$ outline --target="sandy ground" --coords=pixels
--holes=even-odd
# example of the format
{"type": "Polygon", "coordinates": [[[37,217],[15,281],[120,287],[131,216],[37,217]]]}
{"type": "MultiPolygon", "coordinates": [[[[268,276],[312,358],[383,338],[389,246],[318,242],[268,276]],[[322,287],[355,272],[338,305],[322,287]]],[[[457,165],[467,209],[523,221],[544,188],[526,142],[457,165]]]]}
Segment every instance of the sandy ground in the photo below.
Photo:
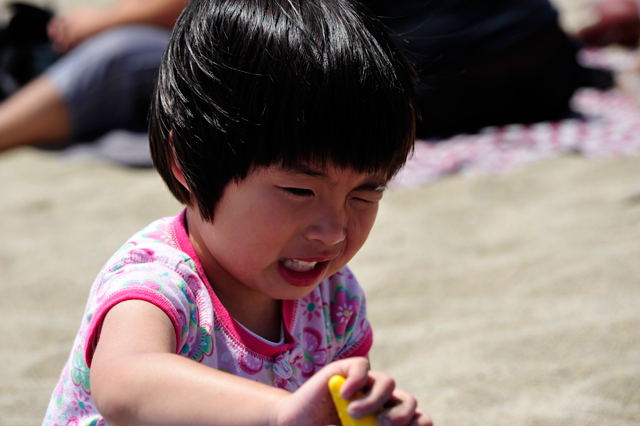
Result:
{"type": "MultiPolygon", "coordinates": [[[[367,292],[371,320],[377,334],[371,358],[375,367],[392,374],[400,385],[414,393],[440,426],[493,425],[640,425],[640,156],[595,162],[568,155],[557,160],[538,163],[504,176],[453,177],[429,186],[386,193],[371,239],[351,264],[367,292]]],[[[0,403],[0,426],[40,424],[49,398],[78,327],[90,285],[103,263],[131,234],[158,217],[175,214],[181,209],[152,170],[135,170],[87,161],[70,161],[51,153],[25,148],[0,156],[0,403]]],[[[579,10],[578,2],[566,0],[562,10],[579,10]]]]}

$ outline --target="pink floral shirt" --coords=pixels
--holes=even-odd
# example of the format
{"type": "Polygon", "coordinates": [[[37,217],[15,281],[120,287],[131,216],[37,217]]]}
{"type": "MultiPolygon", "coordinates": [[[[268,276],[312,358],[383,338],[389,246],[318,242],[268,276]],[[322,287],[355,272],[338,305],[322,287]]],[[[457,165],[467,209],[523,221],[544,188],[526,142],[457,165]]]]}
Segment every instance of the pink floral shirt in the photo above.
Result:
{"type": "Polygon", "coordinates": [[[177,354],[211,367],[270,385],[294,391],[319,369],[331,361],[352,356],[366,356],[372,344],[372,332],[367,318],[363,291],[347,267],[324,281],[310,293],[301,299],[283,301],[284,344],[271,345],[254,336],[233,319],[212,291],[186,232],[183,213],[177,217],[158,220],[131,238],[104,266],[93,284],[83,319],[69,358],[51,398],[43,424],[52,426],[81,425],[106,425],[93,402],[89,380],[92,357],[102,321],[109,309],[121,302],[132,299],[148,301],[163,310],[173,323],[178,344],[177,354]]]}

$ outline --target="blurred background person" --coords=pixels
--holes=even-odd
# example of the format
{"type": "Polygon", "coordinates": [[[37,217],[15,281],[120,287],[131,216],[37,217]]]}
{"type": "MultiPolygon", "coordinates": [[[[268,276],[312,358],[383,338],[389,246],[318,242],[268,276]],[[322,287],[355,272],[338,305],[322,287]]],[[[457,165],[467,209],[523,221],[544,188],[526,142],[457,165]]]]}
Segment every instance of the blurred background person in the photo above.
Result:
{"type": "Polygon", "coordinates": [[[0,151],[23,144],[54,143],[72,140],[89,140],[115,127],[146,132],[146,118],[150,96],[170,30],[185,4],[185,0],[121,0],[106,9],[83,8],[64,15],[56,16],[48,23],[47,32],[55,48],[65,54],[43,73],[0,104],[0,151]]]}
{"type": "Polygon", "coordinates": [[[368,0],[367,4],[379,15],[404,47],[419,74],[418,97],[422,120],[418,125],[418,138],[443,138],[459,133],[473,133],[486,126],[561,120],[572,115],[569,102],[576,89],[587,86],[605,89],[612,87],[613,78],[610,72],[583,67],[578,63],[576,56],[581,46],[559,27],[557,11],[548,0],[439,0],[368,0]]]}
{"type": "MultiPolygon", "coordinates": [[[[614,85],[611,72],[582,67],[575,58],[582,45],[558,26],[558,12],[548,0],[366,0],[365,4],[384,22],[407,53],[421,78],[417,90],[422,121],[418,123],[418,138],[436,140],[460,133],[473,133],[486,126],[558,120],[572,116],[570,100],[576,89],[587,86],[608,89],[614,85]]],[[[93,139],[113,129],[124,129],[145,133],[147,111],[160,60],[171,28],[185,4],[185,0],[121,0],[107,9],[86,8],[52,18],[48,26],[48,34],[56,50],[67,53],[51,67],[0,105],[0,151],[24,144],[44,144],[93,139]]],[[[634,13],[626,13],[634,8],[605,7],[598,25],[621,21],[609,19],[612,10],[625,10],[617,15],[637,15],[637,5],[634,13]]],[[[593,44],[593,31],[586,29],[579,34],[579,40],[593,44]]],[[[636,3],[630,0],[605,0],[607,4],[636,3]]],[[[609,42],[620,39],[609,36],[609,42]]]]}

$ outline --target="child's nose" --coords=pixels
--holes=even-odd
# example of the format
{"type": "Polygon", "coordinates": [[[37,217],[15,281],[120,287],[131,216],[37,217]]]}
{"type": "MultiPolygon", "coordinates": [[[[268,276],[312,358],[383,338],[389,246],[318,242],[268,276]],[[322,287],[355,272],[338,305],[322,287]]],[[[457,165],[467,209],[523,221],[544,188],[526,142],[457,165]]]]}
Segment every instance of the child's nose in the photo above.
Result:
{"type": "Polygon", "coordinates": [[[322,215],[307,228],[306,235],[307,239],[314,241],[319,241],[329,246],[337,244],[343,241],[346,237],[346,232],[348,220],[346,213],[341,211],[340,211],[322,215]]]}

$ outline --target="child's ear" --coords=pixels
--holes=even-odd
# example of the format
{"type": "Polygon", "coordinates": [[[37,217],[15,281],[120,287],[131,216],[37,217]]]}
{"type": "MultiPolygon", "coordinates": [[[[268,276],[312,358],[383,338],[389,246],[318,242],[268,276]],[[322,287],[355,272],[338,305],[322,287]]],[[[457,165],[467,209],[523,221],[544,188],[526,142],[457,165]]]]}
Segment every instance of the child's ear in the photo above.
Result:
{"type": "Polygon", "coordinates": [[[169,137],[169,143],[171,155],[171,166],[172,172],[175,178],[184,186],[187,191],[191,192],[183,173],[178,164],[175,151],[173,140],[173,131],[171,131],[169,137]]]}

